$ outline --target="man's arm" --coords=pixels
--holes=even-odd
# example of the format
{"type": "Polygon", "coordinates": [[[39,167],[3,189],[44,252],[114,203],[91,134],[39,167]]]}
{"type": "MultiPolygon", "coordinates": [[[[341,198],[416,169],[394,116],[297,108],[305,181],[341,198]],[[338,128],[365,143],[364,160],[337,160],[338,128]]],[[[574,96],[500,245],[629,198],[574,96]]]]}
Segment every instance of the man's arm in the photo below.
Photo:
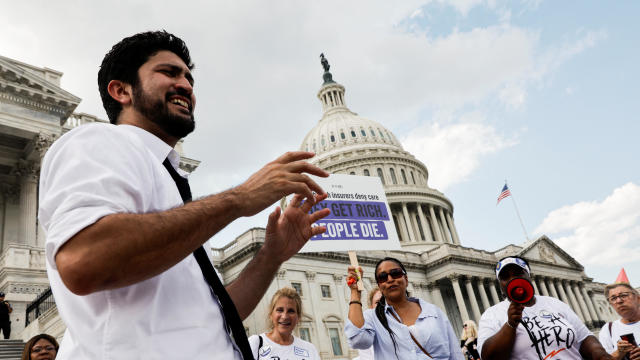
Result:
{"type": "MultiPolygon", "coordinates": [[[[269,286],[281,264],[297,253],[310,238],[325,231],[327,227],[321,226],[310,227],[313,223],[329,214],[329,209],[325,209],[308,214],[314,202],[306,201],[301,204],[302,196],[296,194],[282,214],[279,206],[269,217],[265,237],[265,242],[254,258],[231,284],[226,287],[237,309],[241,319],[248,317],[255,308],[269,286]]],[[[314,197],[316,203],[326,198],[326,194],[314,197]]]]}
{"type": "Polygon", "coordinates": [[[608,354],[598,340],[592,335],[588,335],[583,341],[581,345],[579,350],[581,355],[584,359],[598,360],[602,360],[615,359],[609,354],[608,354]]]}
{"type": "Polygon", "coordinates": [[[521,325],[519,322],[521,319],[524,306],[513,302],[512,301],[508,309],[508,321],[501,327],[497,333],[490,337],[483,343],[481,351],[481,358],[486,359],[508,360],[511,356],[516,337],[516,328],[521,325]]]}
{"type": "Polygon", "coordinates": [[[189,203],[183,206],[162,212],[143,214],[115,214],[106,216],[74,235],[58,250],[55,259],[60,276],[69,290],[78,295],[85,295],[98,291],[131,285],[162,273],[189,255],[212,236],[238,217],[254,215],[283,197],[292,193],[301,194],[311,205],[315,201],[312,191],[323,194],[323,190],[304,173],[328,177],[326,172],[304,161],[314,155],[307,152],[288,152],[265,166],[236,188],[189,203]]]}

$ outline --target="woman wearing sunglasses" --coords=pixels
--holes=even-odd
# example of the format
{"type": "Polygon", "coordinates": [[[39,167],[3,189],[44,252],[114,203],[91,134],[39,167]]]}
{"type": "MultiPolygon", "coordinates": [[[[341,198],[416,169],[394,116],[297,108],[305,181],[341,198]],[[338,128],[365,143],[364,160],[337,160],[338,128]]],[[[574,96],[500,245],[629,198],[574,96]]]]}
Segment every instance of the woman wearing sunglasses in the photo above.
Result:
{"type": "MultiPolygon", "coordinates": [[[[376,360],[403,359],[401,360],[446,359],[464,360],[458,345],[458,340],[448,319],[438,307],[421,299],[408,297],[407,292],[408,278],[403,264],[395,258],[387,257],[378,262],[375,268],[375,277],[382,296],[374,309],[363,311],[361,301],[361,294],[354,282],[348,279],[356,279],[355,267],[349,266],[347,282],[351,290],[351,299],[349,306],[348,320],[345,327],[345,334],[351,347],[355,349],[365,349],[373,345],[376,360]]],[[[362,268],[358,269],[362,276],[362,268]]]]}

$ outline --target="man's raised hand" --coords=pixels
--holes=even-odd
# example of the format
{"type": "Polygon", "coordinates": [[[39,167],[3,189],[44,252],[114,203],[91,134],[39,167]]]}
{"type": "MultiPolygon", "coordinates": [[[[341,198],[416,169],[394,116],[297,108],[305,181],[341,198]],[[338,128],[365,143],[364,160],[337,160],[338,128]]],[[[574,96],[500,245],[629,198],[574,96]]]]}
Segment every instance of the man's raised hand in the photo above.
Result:
{"type": "Polygon", "coordinates": [[[253,216],[283,197],[293,193],[300,195],[309,203],[309,207],[316,202],[313,192],[320,194],[325,194],[322,188],[305,173],[322,177],[328,177],[328,173],[320,168],[313,165],[304,160],[311,158],[316,154],[311,152],[293,151],[284,154],[266,165],[250,177],[247,181],[232,190],[238,195],[239,203],[239,209],[242,216],[253,216]]]}
{"type": "Polygon", "coordinates": [[[326,231],[326,226],[312,226],[313,223],[329,215],[330,209],[323,209],[309,214],[312,205],[325,199],[328,194],[315,195],[312,202],[307,199],[302,203],[303,195],[295,194],[283,213],[278,206],[270,215],[266,229],[264,250],[268,252],[273,260],[279,263],[286,261],[298,252],[310,238],[326,231]]]}

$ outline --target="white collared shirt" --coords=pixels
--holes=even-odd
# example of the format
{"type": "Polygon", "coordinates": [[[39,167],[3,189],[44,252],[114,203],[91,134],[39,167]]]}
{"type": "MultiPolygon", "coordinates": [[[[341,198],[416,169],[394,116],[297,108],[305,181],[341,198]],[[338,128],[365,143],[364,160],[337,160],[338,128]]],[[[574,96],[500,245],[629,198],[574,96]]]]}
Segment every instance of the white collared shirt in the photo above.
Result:
{"type": "Polygon", "coordinates": [[[63,244],[81,230],[107,215],[118,213],[144,213],[164,211],[183,204],[176,186],[162,163],[167,156],[176,169],[179,162],[179,155],[169,146],[157,137],[138,127],[125,125],[91,124],[75,128],[55,142],[44,157],[41,170],[39,208],[39,220],[46,233],[46,267],[59,313],[67,327],[57,359],[242,359],[226,332],[222,313],[217,301],[212,295],[195,258],[191,255],[161,274],[131,286],[79,296],[70,292],[62,282],[55,263],[55,255],[63,244]]]}

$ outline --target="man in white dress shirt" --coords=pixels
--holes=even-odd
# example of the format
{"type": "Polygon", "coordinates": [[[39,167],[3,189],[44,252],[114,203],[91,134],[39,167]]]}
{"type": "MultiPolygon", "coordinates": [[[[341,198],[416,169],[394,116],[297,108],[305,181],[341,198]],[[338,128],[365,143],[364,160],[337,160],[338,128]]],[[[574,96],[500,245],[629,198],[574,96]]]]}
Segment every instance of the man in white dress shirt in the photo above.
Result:
{"type": "Polygon", "coordinates": [[[187,177],[178,167],[180,159],[173,146],[195,128],[192,65],[187,47],[182,40],[164,31],[142,33],[126,38],[114,46],[104,58],[98,76],[99,90],[111,124],[84,125],[70,131],[53,144],[43,160],[40,185],[39,220],[46,232],[46,266],[59,312],[67,327],[57,359],[242,359],[242,352],[227,331],[228,321],[221,310],[222,298],[212,291],[192,253],[216,233],[237,218],[256,214],[288,194],[296,193],[287,209],[276,208],[269,217],[264,244],[237,279],[225,287],[242,320],[251,313],[268,287],[280,265],[296,253],[310,237],[325,231],[324,227],[311,227],[312,223],[327,215],[328,211],[308,214],[310,206],[326,197],[324,191],[304,173],[328,177],[326,172],[306,162],[314,154],[306,152],[289,152],[263,167],[242,184],[223,192],[186,203],[171,172],[187,177]]]}

